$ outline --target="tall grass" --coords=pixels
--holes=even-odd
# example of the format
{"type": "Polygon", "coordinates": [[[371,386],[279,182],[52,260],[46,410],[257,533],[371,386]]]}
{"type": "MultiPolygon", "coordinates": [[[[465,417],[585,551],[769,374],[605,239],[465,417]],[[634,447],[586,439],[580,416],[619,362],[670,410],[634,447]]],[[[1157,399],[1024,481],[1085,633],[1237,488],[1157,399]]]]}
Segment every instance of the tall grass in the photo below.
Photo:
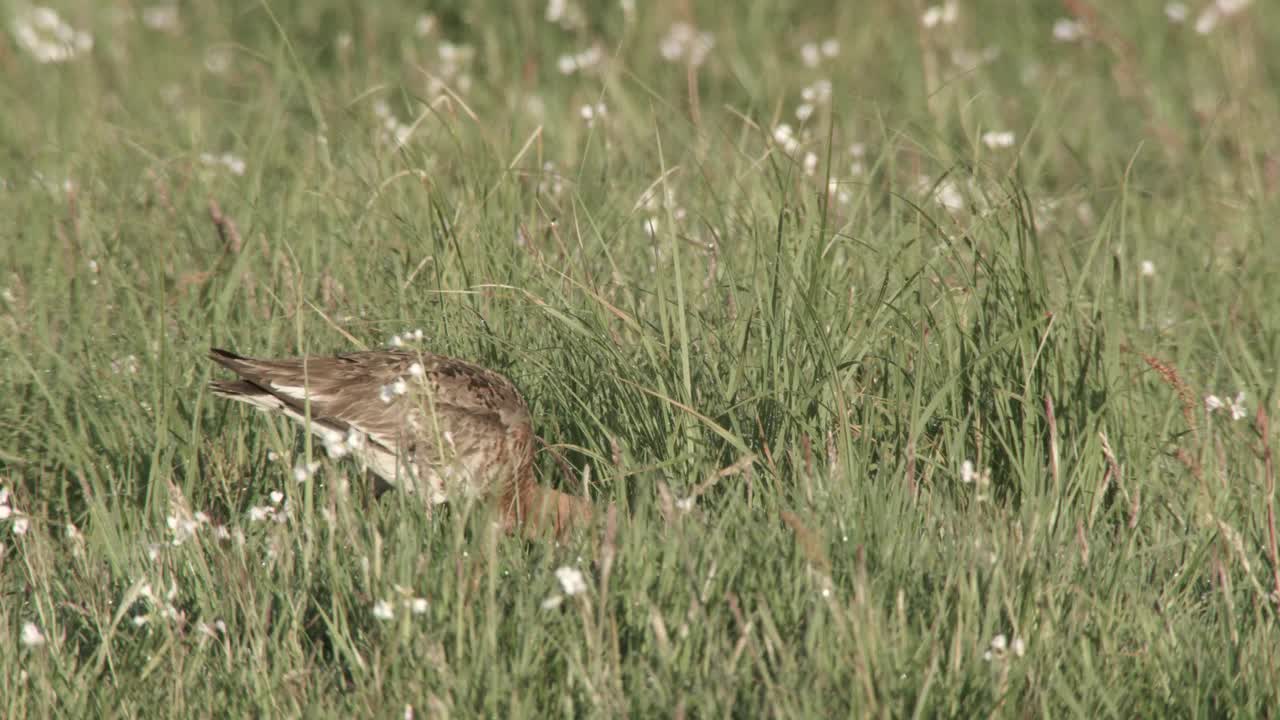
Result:
{"type": "Polygon", "coordinates": [[[129,4],[62,3],[61,19],[95,36],[94,49],[63,63],[39,63],[20,39],[26,6],[1,5],[11,32],[0,41],[0,217],[0,506],[0,711],[7,716],[155,715],[698,716],[1264,715],[1280,703],[1275,677],[1280,570],[1274,528],[1278,262],[1269,242],[1277,213],[1276,10],[1256,2],[1202,34],[1153,8],[963,2],[954,23],[924,28],[920,9],[887,2],[812,8],[805,3],[574,5],[455,3],[425,16],[409,4],[200,3],[178,5],[175,24],[129,4]],[[208,345],[278,356],[377,346],[418,327],[428,349],[474,360],[512,376],[535,410],[541,481],[593,497],[602,509],[600,525],[559,545],[498,535],[484,507],[459,503],[434,513],[400,493],[376,498],[352,464],[326,459],[290,426],[211,399],[208,345]],[[580,569],[589,589],[567,597],[555,570],[580,569]],[[1078,18],[1081,39],[1053,43],[1058,18],[1078,18]],[[315,459],[322,467],[300,484],[293,471],[315,459]],[[1013,131],[1006,148],[987,131],[1013,131]]]}

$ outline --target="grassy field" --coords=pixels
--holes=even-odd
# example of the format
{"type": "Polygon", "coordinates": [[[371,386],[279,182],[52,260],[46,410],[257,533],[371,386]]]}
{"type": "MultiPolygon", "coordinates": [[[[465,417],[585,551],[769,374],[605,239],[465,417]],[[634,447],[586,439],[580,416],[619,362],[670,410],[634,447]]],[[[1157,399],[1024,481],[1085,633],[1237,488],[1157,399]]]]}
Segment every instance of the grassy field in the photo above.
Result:
{"type": "Polygon", "coordinates": [[[840,3],[584,2],[337,3],[332,0],[155,5],[64,0],[52,12],[0,1],[0,698],[0,716],[686,717],[1255,716],[1280,708],[1280,572],[1274,517],[1280,348],[1280,133],[1280,8],[1270,3],[965,2],[931,8],[886,0],[840,3]],[[385,346],[394,338],[503,370],[525,391],[548,449],[538,455],[541,481],[618,507],[615,518],[558,545],[498,535],[485,508],[456,505],[436,515],[401,493],[374,499],[356,465],[327,459],[287,425],[210,397],[208,346],[274,356],[385,346]]]}

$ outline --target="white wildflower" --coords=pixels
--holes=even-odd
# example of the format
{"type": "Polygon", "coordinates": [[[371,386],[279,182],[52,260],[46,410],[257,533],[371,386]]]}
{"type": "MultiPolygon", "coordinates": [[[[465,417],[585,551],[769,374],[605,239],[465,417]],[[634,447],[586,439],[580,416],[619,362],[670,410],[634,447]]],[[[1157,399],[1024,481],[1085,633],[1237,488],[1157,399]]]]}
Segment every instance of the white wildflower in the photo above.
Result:
{"type": "Polygon", "coordinates": [[[1244,404],[1246,394],[1242,391],[1237,393],[1230,405],[1230,413],[1233,421],[1237,421],[1247,416],[1247,411],[1244,404]]]}
{"type": "Polygon", "coordinates": [[[12,529],[13,533],[20,536],[25,535],[28,531],[30,526],[29,519],[25,516],[18,516],[13,519],[12,529]]]}
{"type": "Polygon", "coordinates": [[[284,498],[284,493],[278,490],[274,490],[269,495],[269,499],[273,505],[278,505],[282,502],[284,498]]]}
{"type": "Polygon", "coordinates": [[[805,154],[803,161],[803,167],[806,174],[811,176],[814,175],[818,167],[819,161],[817,154],[811,151],[810,151],[805,154]]]}
{"type": "Polygon", "coordinates": [[[966,460],[962,462],[961,475],[961,482],[967,484],[971,483],[976,479],[977,475],[974,463],[970,460],[966,460]]]}
{"type": "Polygon", "coordinates": [[[415,22],[415,33],[420,37],[424,37],[430,34],[434,29],[436,22],[435,16],[430,14],[423,14],[418,16],[415,22]]]}
{"type": "Polygon", "coordinates": [[[1204,397],[1204,404],[1207,412],[1210,413],[1225,407],[1225,403],[1217,396],[1211,394],[1204,397]]]}
{"type": "Polygon", "coordinates": [[[407,602],[412,613],[416,615],[421,615],[426,613],[429,608],[429,604],[426,598],[416,597],[407,602]]]}
{"type": "Polygon", "coordinates": [[[795,115],[797,119],[802,122],[806,121],[810,117],[811,117],[815,109],[813,105],[809,103],[803,103],[796,107],[795,115]]]}
{"type": "Polygon", "coordinates": [[[1215,0],[1214,5],[1223,16],[1228,16],[1236,14],[1251,5],[1252,0],[1215,0]]]}
{"type": "Polygon", "coordinates": [[[57,63],[66,62],[93,49],[94,44],[92,34],[75,29],[62,20],[55,10],[45,7],[37,6],[19,14],[13,21],[12,28],[18,45],[40,63],[57,63]]]}
{"type": "Polygon", "coordinates": [[[1025,641],[1020,637],[1015,637],[1011,644],[1011,649],[1014,655],[1018,657],[1023,657],[1025,654],[1025,641]]]}
{"type": "Polygon", "coordinates": [[[379,398],[385,405],[390,403],[395,399],[396,395],[391,385],[384,385],[380,387],[379,394],[379,398]]]}
{"type": "Polygon", "coordinates": [[[37,647],[45,644],[46,638],[38,626],[34,623],[30,622],[25,622],[22,628],[21,635],[21,641],[24,646],[31,647],[37,647]]]}
{"type": "Polygon", "coordinates": [[[179,13],[177,5],[153,5],[142,9],[142,22],[148,28],[159,31],[174,32],[178,30],[179,22],[179,13]]]}
{"type": "Polygon", "coordinates": [[[822,55],[828,58],[833,58],[839,55],[840,49],[840,44],[838,40],[834,38],[828,38],[821,43],[820,48],[822,55]]]}
{"type": "Polygon", "coordinates": [[[232,53],[228,48],[222,47],[214,47],[206,51],[204,55],[203,64],[206,70],[211,73],[216,75],[220,75],[226,72],[230,68],[232,61],[232,53]]]}
{"type": "Polygon", "coordinates": [[[980,137],[985,146],[990,149],[1000,149],[1012,147],[1015,144],[1016,138],[1014,131],[987,131],[980,137]]]}
{"type": "Polygon", "coordinates": [[[552,610],[558,608],[563,603],[564,597],[558,594],[554,594],[547,597],[541,604],[541,608],[544,610],[552,610]]]}
{"type": "Polygon", "coordinates": [[[563,566],[554,572],[565,594],[569,596],[573,596],[584,592],[588,589],[582,572],[576,568],[569,566],[563,566]]]}
{"type": "Polygon", "coordinates": [[[315,461],[308,463],[304,463],[300,461],[292,470],[295,481],[300,484],[309,479],[320,467],[320,463],[315,461]]]}
{"type": "Polygon", "coordinates": [[[420,378],[424,376],[424,368],[422,364],[418,362],[414,362],[409,366],[408,371],[409,375],[416,378],[420,378]]]}
{"type": "Polygon", "coordinates": [[[1142,260],[1140,264],[1140,272],[1143,277],[1154,277],[1156,273],[1156,270],[1154,262],[1150,260],[1142,260]]]}
{"type": "Polygon", "coordinates": [[[1170,2],[1164,6],[1164,12],[1167,18],[1171,23],[1180,24],[1185,22],[1189,15],[1189,9],[1183,2],[1170,2]]]}
{"type": "Polygon", "coordinates": [[[384,600],[380,600],[374,604],[372,611],[373,616],[379,620],[388,621],[394,619],[394,609],[390,603],[384,600]]]}
{"type": "Polygon", "coordinates": [[[696,67],[702,65],[715,44],[714,36],[708,32],[699,31],[688,23],[679,22],[672,24],[660,42],[659,49],[661,56],[669,62],[687,61],[691,65],[696,67]]]}
{"type": "Polygon", "coordinates": [[[1068,18],[1060,18],[1055,21],[1052,31],[1053,38],[1057,41],[1062,42],[1076,42],[1085,37],[1086,33],[1085,26],[1080,22],[1076,20],[1068,18]]]}
{"type": "Polygon", "coordinates": [[[268,506],[252,506],[248,512],[248,516],[251,522],[261,522],[271,518],[275,511],[274,507],[268,506]]]}
{"type": "Polygon", "coordinates": [[[965,200],[957,185],[954,181],[947,179],[938,185],[934,192],[934,200],[940,205],[946,209],[956,211],[965,209],[965,200]]]}
{"type": "Polygon", "coordinates": [[[921,18],[922,25],[926,28],[933,28],[942,25],[950,25],[955,23],[958,18],[958,2],[955,0],[949,0],[941,6],[931,6],[926,9],[921,18]]]}
{"type": "Polygon", "coordinates": [[[810,68],[816,68],[819,64],[821,60],[821,55],[819,47],[816,43],[807,43],[801,47],[801,55],[803,63],[810,68]]]}

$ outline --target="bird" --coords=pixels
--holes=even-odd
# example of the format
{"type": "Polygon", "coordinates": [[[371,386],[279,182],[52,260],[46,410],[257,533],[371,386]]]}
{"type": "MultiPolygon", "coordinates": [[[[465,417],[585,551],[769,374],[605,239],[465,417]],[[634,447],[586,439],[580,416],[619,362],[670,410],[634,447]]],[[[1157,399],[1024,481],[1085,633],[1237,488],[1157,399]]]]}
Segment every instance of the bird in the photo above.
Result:
{"type": "Polygon", "coordinates": [[[502,374],[457,358],[405,348],[271,359],[246,357],[224,349],[210,348],[209,359],[236,374],[236,379],[211,381],[212,394],[292,419],[321,439],[330,457],[352,456],[377,477],[394,487],[423,497],[431,507],[460,497],[494,504],[504,529],[534,538],[551,529],[557,538],[589,524],[593,514],[590,501],[537,484],[533,476],[535,441],[529,407],[515,385],[502,374]]]}

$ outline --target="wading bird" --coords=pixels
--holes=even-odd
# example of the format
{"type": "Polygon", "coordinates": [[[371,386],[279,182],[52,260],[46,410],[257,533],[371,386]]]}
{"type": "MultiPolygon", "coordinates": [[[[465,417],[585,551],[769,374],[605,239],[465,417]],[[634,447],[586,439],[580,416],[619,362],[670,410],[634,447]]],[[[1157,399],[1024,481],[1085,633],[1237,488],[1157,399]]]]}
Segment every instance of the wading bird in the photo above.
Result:
{"type": "Polygon", "coordinates": [[[387,483],[436,505],[460,497],[494,503],[507,531],[520,529],[530,537],[550,528],[559,536],[591,521],[591,505],[586,500],[538,485],[533,480],[534,438],[527,404],[510,380],[498,373],[467,362],[426,352],[398,349],[272,360],[249,358],[216,348],[210,350],[210,358],[239,376],[233,380],[214,381],[210,387],[214,394],[291,418],[321,438],[331,458],[350,455],[387,483]]]}

